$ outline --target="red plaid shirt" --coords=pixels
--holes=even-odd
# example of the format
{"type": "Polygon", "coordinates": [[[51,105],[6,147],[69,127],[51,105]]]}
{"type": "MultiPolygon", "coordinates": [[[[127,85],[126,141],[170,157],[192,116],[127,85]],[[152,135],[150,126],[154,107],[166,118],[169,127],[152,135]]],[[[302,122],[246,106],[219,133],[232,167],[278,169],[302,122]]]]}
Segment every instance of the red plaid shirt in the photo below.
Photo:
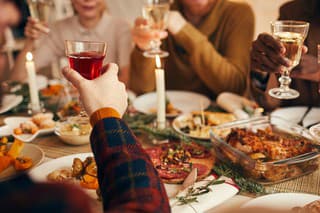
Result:
{"type": "MultiPolygon", "coordinates": [[[[137,142],[136,138],[127,126],[122,120],[115,118],[106,118],[96,123],[91,136],[91,144],[95,157],[98,168],[98,177],[103,199],[104,212],[170,212],[170,209],[167,196],[162,183],[148,156],[137,142]]],[[[73,185],[44,183],[40,184],[33,183],[28,177],[24,175],[0,184],[0,204],[1,212],[35,212],[48,213],[67,212],[88,213],[92,212],[88,196],[79,188],[73,185]]]]}

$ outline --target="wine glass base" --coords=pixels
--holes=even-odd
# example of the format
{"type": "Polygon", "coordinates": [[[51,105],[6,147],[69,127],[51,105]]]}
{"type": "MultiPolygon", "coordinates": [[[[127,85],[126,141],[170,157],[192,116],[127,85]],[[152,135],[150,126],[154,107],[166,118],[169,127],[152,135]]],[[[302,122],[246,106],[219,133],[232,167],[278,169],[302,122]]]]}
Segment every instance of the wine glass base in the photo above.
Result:
{"type": "Polygon", "coordinates": [[[169,53],[165,51],[157,50],[150,50],[152,51],[147,51],[143,52],[143,56],[149,58],[154,58],[158,55],[161,58],[165,58],[169,56],[169,53]]]}
{"type": "Polygon", "coordinates": [[[300,94],[299,92],[293,89],[287,89],[285,90],[281,88],[274,88],[270,90],[269,91],[269,95],[272,97],[279,99],[288,100],[298,98],[300,94]]]}

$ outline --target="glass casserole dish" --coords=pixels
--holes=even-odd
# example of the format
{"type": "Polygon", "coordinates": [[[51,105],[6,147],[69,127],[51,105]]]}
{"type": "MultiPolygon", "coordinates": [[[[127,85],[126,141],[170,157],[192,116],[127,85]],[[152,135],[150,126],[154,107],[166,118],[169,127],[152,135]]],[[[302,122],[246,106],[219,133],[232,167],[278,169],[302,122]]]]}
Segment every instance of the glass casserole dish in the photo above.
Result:
{"type": "Polygon", "coordinates": [[[319,149],[320,145],[315,142],[314,138],[310,135],[308,130],[298,125],[274,116],[264,116],[260,117],[237,121],[218,126],[212,128],[210,134],[212,143],[218,158],[223,161],[230,162],[241,167],[245,175],[263,184],[270,184],[292,179],[306,174],[316,170],[319,166],[319,160],[320,154],[319,149]]]}

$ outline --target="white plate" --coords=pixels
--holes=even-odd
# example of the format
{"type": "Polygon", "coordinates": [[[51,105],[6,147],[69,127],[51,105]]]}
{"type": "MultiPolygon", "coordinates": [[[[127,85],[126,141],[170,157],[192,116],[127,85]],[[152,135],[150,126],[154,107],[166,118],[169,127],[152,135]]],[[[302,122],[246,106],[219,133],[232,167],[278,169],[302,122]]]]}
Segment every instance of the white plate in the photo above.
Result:
{"type": "MultiPolygon", "coordinates": [[[[47,181],[47,175],[56,170],[66,168],[71,168],[73,163],[73,159],[75,158],[79,158],[83,161],[89,156],[93,157],[93,153],[78,153],[80,154],[75,154],[62,157],[46,162],[35,168],[30,171],[29,175],[32,179],[33,180],[37,182],[43,182],[47,181]]],[[[93,190],[85,189],[85,190],[89,195],[95,197],[93,198],[97,198],[97,196],[95,190],[93,190]]]]}
{"type": "Polygon", "coordinates": [[[2,105],[0,108],[0,114],[4,113],[10,110],[18,105],[22,102],[23,98],[22,96],[18,96],[13,94],[9,95],[5,95],[3,96],[2,105]]]}
{"type": "Polygon", "coordinates": [[[31,119],[30,117],[24,117],[15,116],[11,117],[8,117],[4,119],[5,126],[1,127],[0,130],[2,129],[5,131],[0,131],[0,136],[3,136],[12,135],[18,139],[24,142],[30,142],[36,137],[40,135],[44,135],[48,134],[53,133],[55,128],[41,129],[36,133],[34,134],[29,134],[15,135],[13,132],[14,129],[18,127],[19,127],[20,123],[26,122],[27,121],[31,119]]]}
{"type": "Polygon", "coordinates": [[[320,141],[320,124],[319,124],[312,126],[309,130],[310,134],[319,141],[320,141]]]}
{"type": "MultiPolygon", "coordinates": [[[[201,108],[200,104],[202,100],[203,108],[205,109],[211,104],[210,99],[203,95],[197,93],[184,91],[166,91],[166,94],[170,101],[173,105],[176,108],[182,111],[182,114],[187,113],[189,113],[193,111],[199,111],[202,109],[201,108]]],[[[133,102],[133,106],[139,111],[148,114],[150,114],[152,110],[156,110],[157,108],[157,96],[155,92],[151,92],[137,97],[133,102]]],[[[174,117],[178,115],[174,114],[176,115],[171,115],[167,114],[168,117],[174,117]]]]}
{"type": "MultiPolygon", "coordinates": [[[[295,107],[289,107],[281,108],[277,109],[271,113],[272,116],[276,116],[289,121],[293,123],[299,123],[306,111],[307,111],[308,107],[302,106],[297,106],[295,107]]],[[[313,107],[305,117],[303,120],[303,126],[306,127],[313,124],[320,122],[320,108],[316,107],[313,107]]]]}
{"type": "MultiPolygon", "coordinates": [[[[34,168],[41,163],[44,158],[44,152],[37,146],[33,144],[24,144],[24,146],[19,156],[29,157],[32,159],[33,163],[33,165],[31,169],[34,168]]],[[[10,166],[9,168],[0,173],[0,182],[14,177],[18,174],[13,167],[14,166],[10,166]]]]}
{"type": "Polygon", "coordinates": [[[283,211],[290,210],[295,207],[301,207],[316,200],[320,200],[320,196],[310,194],[298,193],[275,193],[277,194],[272,194],[264,196],[259,197],[249,201],[242,206],[241,208],[261,208],[268,209],[272,210],[276,210],[283,211]]]}

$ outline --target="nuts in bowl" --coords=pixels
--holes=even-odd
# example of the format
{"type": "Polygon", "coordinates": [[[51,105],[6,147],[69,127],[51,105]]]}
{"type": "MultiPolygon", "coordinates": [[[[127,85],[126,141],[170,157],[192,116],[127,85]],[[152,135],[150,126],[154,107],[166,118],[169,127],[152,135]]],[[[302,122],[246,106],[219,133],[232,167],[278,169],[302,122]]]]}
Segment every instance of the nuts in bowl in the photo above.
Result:
{"type": "Polygon", "coordinates": [[[88,144],[90,141],[90,136],[92,128],[88,120],[88,119],[76,116],[77,117],[69,117],[66,121],[62,122],[58,122],[55,129],[55,134],[64,142],[71,145],[81,145],[88,144]]]}

